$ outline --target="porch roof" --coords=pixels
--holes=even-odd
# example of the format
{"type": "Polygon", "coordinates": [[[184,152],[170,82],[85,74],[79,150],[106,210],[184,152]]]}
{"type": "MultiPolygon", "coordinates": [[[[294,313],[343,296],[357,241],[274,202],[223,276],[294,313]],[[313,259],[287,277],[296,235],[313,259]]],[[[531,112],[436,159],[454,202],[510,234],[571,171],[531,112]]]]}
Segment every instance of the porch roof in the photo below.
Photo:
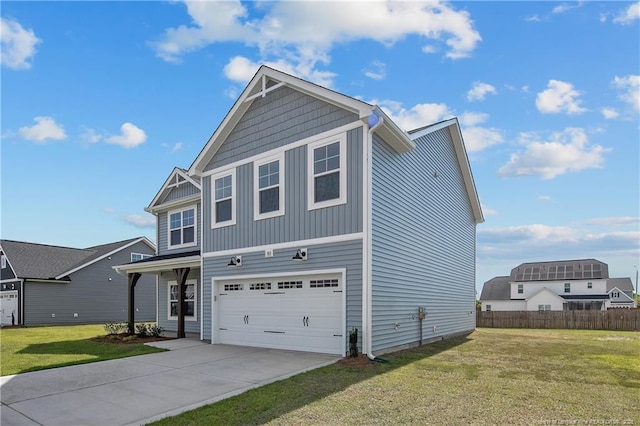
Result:
{"type": "Polygon", "coordinates": [[[157,273],[185,267],[194,268],[199,268],[201,264],[200,250],[179,253],[173,253],[155,256],[138,261],[121,265],[113,266],[113,269],[122,274],[131,273],[157,273]]]}

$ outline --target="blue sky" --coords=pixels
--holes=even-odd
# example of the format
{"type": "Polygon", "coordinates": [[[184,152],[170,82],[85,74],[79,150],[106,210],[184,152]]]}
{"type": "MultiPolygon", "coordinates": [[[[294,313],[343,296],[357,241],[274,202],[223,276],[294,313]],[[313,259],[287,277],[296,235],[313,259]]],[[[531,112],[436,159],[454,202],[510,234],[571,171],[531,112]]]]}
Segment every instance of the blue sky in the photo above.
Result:
{"type": "Polygon", "coordinates": [[[381,106],[405,131],[454,116],[459,118],[486,222],[478,226],[477,286],[525,261],[596,258],[609,264],[612,276],[633,277],[640,262],[640,39],[638,2],[357,2],[2,2],[1,238],[83,247],[143,235],[155,240],[153,216],[143,212],[175,165],[188,168],[261,63],[381,106]]]}

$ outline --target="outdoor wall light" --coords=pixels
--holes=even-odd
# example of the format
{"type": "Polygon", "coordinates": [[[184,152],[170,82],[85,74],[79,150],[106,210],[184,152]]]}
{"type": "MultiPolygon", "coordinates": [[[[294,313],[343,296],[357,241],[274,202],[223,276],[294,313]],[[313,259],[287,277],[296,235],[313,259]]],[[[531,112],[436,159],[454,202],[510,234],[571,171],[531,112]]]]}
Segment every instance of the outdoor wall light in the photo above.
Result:
{"type": "Polygon", "coordinates": [[[299,261],[303,261],[308,259],[308,250],[305,248],[301,248],[303,249],[298,249],[296,253],[292,258],[294,260],[299,261]]]}
{"type": "Polygon", "coordinates": [[[242,264],[242,256],[232,256],[229,263],[226,265],[229,267],[240,267],[242,264]]]}

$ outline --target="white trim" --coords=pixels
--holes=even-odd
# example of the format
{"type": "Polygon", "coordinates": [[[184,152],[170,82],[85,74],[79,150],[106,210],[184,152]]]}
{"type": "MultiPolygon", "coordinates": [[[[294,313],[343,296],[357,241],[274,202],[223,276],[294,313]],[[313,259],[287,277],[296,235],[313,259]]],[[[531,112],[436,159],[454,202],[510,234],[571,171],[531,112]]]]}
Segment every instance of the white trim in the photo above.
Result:
{"type": "Polygon", "coordinates": [[[167,250],[171,250],[189,247],[197,246],[197,240],[198,236],[197,232],[198,222],[198,217],[197,204],[191,204],[191,205],[182,207],[178,209],[167,211],[167,250]],[[183,231],[185,227],[183,223],[183,213],[190,210],[194,210],[194,223],[193,225],[194,229],[193,236],[195,241],[187,243],[181,242],[180,244],[172,245],[171,242],[171,215],[173,214],[180,213],[180,219],[181,241],[183,241],[183,231]]]}
{"type": "Polygon", "coordinates": [[[0,268],[2,269],[6,269],[7,267],[7,259],[5,254],[0,254],[0,268]]]}
{"type": "Polygon", "coordinates": [[[17,278],[12,278],[8,279],[0,280],[0,284],[15,282],[19,282],[20,280],[20,278],[19,278],[15,277],[17,278]]]}
{"type": "Polygon", "coordinates": [[[278,155],[265,158],[259,161],[254,161],[254,166],[253,170],[254,174],[254,185],[253,189],[254,199],[254,221],[280,216],[285,214],[285,159],[284,152],[280,152],[278,155]],[[260,214],[260,194],[261,190],[272,189],[276,187],[275,185],[265,188],[259,188],[259,170],[260,166],[278,161],[279,173],[278,171],[278,177],[279,209],[277,210],[260,214]]]}
{"type": "MultiPolygon", "coordinates": [[[[624,291],[621,290],[617,287],[613,287],[610,291],[606,292],[608,293],[611,299],[611,294],[614,290],[618,292],[619,294],[618,298],[623,297],[629,300],[629,302],[635,302],[635,300],[627,295],[624,291]]],[[[626,303],[624,302],[618,302],[621,303],[626,303]]]]}
{"type": "Polygon", "coordinates": [[[186,267],[195,268],[201,266],[201,260],[199,255],[187,256],[189,257],[167,259],[155,261],[144,262],[136,264],[128,264],[111,266],[115,270],[120,274],[123,273],[152,273],[171,270],[180,267],[186,267]]]}
{"type": "MultiPolygon", "coordinates": [[[[199,190],[201,190],[201,185],[194,178],[190,176],[183,170],[175,166],[174,168],[157,193],[151,202],[144,210],[148,212],[155,210],[156,204],[162,197],[168,195],[169,190],[174,187],[178,187],[185,183],[190,183],[194,186],[199,190]],[[184,181],[179,182],[177,177],[182,177],[184,181]]],[[[163,203],[159,205],[163,205],[163,203]]]]}
{"type": "Polygon", "coordinates": [[[346,132],[338,135],[313,142],[308,144],[307,151],[307,192],[308,210],[312,210],[344,204],[347,202],[347,161],[346,157],[347,149],[346,150],[347,141],[346,132]],[[314,150],[337,142],[339,143],[339,153],[340,157],[339,162],[340,163],[338,171],[339,175],[339,198],[319,202],[315,202],[315,177],[335,173],[335,169],[327,172],[321,173],[317,175],[314,172],[314,150]]]}
{"type": "MultiPolygon", "coordinates": [[[[211,229],[221,228],[222,227],[231,226],[236,224],[236,205],[237,201],[236,168],[228,168],[210,177],[211,187],[211,229]],[[215,193],[216,189],[215,185],[215,181],[228,176],[231,176],[231,189],[232,193],[230,198],[231,202],[231,219],[223,222],[216,222],[216,201],[215,193]]],[[[222,199],[224,202],[226,199],[222,199]]]]}
{"type": "Polygon", "coordinates": [[[32,282],[53,283],[58,283],[67,284],[71,283],[71,280],[53,279],[43,279],[27,278],[23,278],[25,279],[20,279],[24,282],[32,282]]]}
{"type": "Polygon", "coordinates": [[[146,259],[154,256],[152,255],[143,253],[131,252],[130,255],[131,262],[134,262],[146,259]],[[133,260],[133,256],[135,255],[140,256],[140,259],[136,260],[133,260]]]}
{"type": "Polygon", "coordinates": [[[155,214],[177,208],[184,205],[189,205],[200,200],[201,196],[200,194],[194,194],[187,197],[182,198],[178,199],[165,203],[159,205],[152,208],[145,208],[145,212],[146,211],[150,213],[155,214]]]}
{"type": "Polygon", "coordinates": [[[244,158],[217,168],[201,173],[203,177],[219,174],[228,169],[234,168],[270,157],[274,157],[280,154],[309,144],[322,139],[327,139],[346,132],[363,127],[363,122],[359,120],[347,124],[297,141],[271,150],[263,153],[254,155],[250,157],[244,158]]]}
{"type": "Polygon", "coordinates": [[[342,303],[341,316],[343,337],[342,350],[343,356],[346,352],[347,348],[347,340],[348,332],[346,329],[346,295],[347,291],[346,272],[346,268],[334,268],[332,269],[291,271],[275,273],[276,272],[260,274],[234,275],[221,276],[211,277],[211,344],[218,343],[220,337],[216,334],[218,310],[217,305],[217,299],[218,293],[217,288],[217,284],[222,281],[235,280],[242,280],[260,278],[266,278],[321,275],[339,274],[341,278],[342,292],[342,303]]]}
{"type": "Polygon", "coordinates": [[[360,240],[363,238],[363,233],[344,234],[335,236],[312,239],[294,241],[274,244],[232,249],[203,253],[201,258],[211,258],[231,256],[263,251],[267,249],[277,249],[296,248],[333,243],[360,240]]]}
{"type": "MultiPolygon", "coordinates": [[[[198,307],[197,300],[198,302],[197,283],[197,279],[186,279],[185,285],[194,285],[194,313],[193,317],[187,316],[185,314],[185,321],[197,321],[198,317],[198,307]]],[[[167,281],[167,320],[172,321],[177,321],[179,316],[170,316],[171,301],[171,297],[170,288],[173,285],[178,286],[177,280],[167,281]]]]}
{"type": "MultiPolygon", "coordinates": [[[[199,275],[200,283],[200,309],[201,315],[205,316],[204,315],[204,304],[203,306],[204,300],[204,272],[202,266],[202,259],[200,259],[200,277],[199,275]]],[[[203,316],[200,321],[200,340],[204,340],[204,325],[203,316]]]]}
{"type": "MultiPolygon", "coordinates": [[[[156,246],[152,243],[145,237],[141,237],[125,245],[120,247],[93,260],[77,267],[71,270],[65,272],[55,277],[56,280],[71,274],[90,265],[106,258],[114,254],[140,242],[144,242],[146,244],[152,249],[156,252],[156,246]]],[[[30,281],[34,281],[33,280],[26,278],[30,281]]]]}

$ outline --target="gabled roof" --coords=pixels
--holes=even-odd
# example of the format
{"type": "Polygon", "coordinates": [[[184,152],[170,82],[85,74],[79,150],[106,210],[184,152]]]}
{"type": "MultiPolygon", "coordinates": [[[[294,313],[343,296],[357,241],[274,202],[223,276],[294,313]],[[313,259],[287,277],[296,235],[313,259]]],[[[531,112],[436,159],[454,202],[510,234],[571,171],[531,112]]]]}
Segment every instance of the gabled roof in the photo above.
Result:
{"type": "Polygon", "coordinates": [[[555,297],[560,300],[564,299],[559,295],[548,288],[547,287],[543,287],[543,288],[533,294],[527,298],[525,300],[529,301],[535,297],[542,293],[547,293],[554,296],[555,297]]]}
{"type": "Polygon", "coordinates": [[[556,281],[592,279],[609,279],[608,264],[592,258],[590,259],[563,260],[522,263],[511,270],[511,281],[517,282],[538,281],[556,281]]]}
{"type": "Polygon", "coordinates": [[[453,141],[454,148],[463,179],[464,184],[468,195],[470,204],[476,224],[484,222],[484,218],[466,151],[459,123],[457,118],[446,120],[416,129],[409,131],[411,139],[415,141],[417,139],[441,129],[448,127],[453,141]]]}
{"type": "Polygon", "coordinates": [[[17,278],[22,279],[62,280],[70,274],[115,253],[141,241],[146,243],[149,247],[155,250],[155,246],[145,236],[83,249],[9,240],[0,240],[3,251],[9,260],[17,278]]]}
{"type": "Polygon", "coordinates": [[[172,189],[187,183],[191,184],[199,190],[201,189],[200,179],[196,176],[189,176],[186,170],[178,167],[175,167],[158,192],[149,205],[144,210],[148,212],[153,212],[155,207],[162,202],[172,189]]]}
{"type": "Polygon", "coordinates": [[[200,175],[250,106],[253,100],[265,96],[271,91],[276,90],[284,85],[303,93],[357,114],[360,119],[366,122],[371,115],[376,115],[375,121],[383,120],[375,130],[393,149],[399,153],[407,152],[415,146],[411,139],[378,107],[312,83],[282,72],[263,65],[256,73],[208,141],[187,172],[192,176],[200,175]]]}
{"type": "Polygon", "coordinates": [[[616,288],[623,292],[634,292],[634,288],[630,278],[611,278],[607,280],[606,289],[608,294],[611,291],[616,288]]]}
{"type": "Polygon", "coordinates": [[[510,287],[509,276],[499,276],[495,277],[484,283],[480,298],[480,300],[511,300],[510,293],[510,287]]]}

